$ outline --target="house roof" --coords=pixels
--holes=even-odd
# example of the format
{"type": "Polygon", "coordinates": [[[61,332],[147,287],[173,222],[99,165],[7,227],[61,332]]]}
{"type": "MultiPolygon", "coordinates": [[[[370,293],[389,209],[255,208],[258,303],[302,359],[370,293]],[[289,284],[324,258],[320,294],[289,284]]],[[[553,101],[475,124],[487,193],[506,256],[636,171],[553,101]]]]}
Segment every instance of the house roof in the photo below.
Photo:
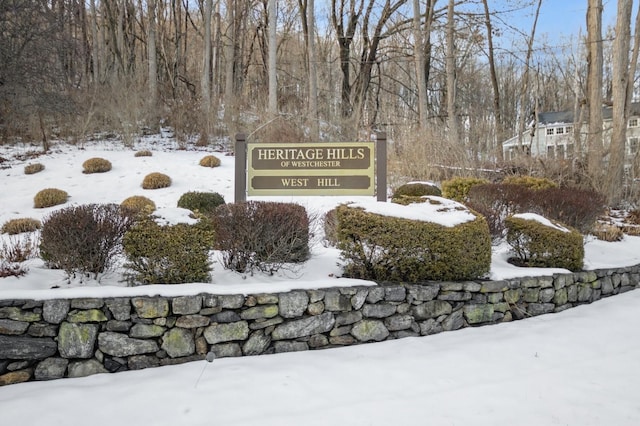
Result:
{"type": "MultiPolygon", "coordinates": [[[[565,111],[558,111],[542,112],[538,114],[538,124],[545,125],[559,123],[574,123],[574,110],[567,110],[565,111]]],[[[602,112],[603,120],[612,120],[612,107],[607,105],[602,107],[602,112]]],[[[631,116],[640,116],[640,103],[635,102],[631,104],[631,116]]]]}

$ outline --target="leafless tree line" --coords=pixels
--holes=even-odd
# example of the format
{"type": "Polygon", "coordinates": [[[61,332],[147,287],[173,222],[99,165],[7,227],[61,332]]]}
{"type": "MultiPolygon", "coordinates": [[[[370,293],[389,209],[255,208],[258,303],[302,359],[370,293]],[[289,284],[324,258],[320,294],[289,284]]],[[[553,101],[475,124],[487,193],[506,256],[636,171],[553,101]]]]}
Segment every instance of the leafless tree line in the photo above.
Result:
{"type": "MultiPolygon", "coordinates": [[[[631,0],[617,0],[618,22],[602,36],[602,0],[586,0],[588,32],[577,45],[544,42],[535,31],[541,0],[516,0],[497,3],[486,0],[263,0],[3,0],[0,4],[0,141],[37,140],[46,145],[55,135],[80,140],[101,131],[118,133],[130,144],[141,131],[155,131],[163,121],[174,127],[179,138],[197,137],[200,144],[240,131],[258,136],[256,129],[272,129],[263,139],[349,140],[365,138],[373,131],[386,131],[400,159],[409,146],[426,145],[425,155],[451,150],[462,165],[502,161],[502,141],[523,131],[537,111],[571,109],[590,118],[590,129],[586,136],[589,168],[600,171],[603,158],[617,164],[625,127],[618,123],[610,144],[603,144],[600,105],[612,100],[616,117],[627,117],[634,94],[638,38],[630,33],[631,0]],[[528,10],[537,17],[530,28],[518,28],[509,21],[510,13],[528,10]]],[[[614,174],[602,171],[593,184],[613,193],[623,178],[619,167],[614,174]]]]}

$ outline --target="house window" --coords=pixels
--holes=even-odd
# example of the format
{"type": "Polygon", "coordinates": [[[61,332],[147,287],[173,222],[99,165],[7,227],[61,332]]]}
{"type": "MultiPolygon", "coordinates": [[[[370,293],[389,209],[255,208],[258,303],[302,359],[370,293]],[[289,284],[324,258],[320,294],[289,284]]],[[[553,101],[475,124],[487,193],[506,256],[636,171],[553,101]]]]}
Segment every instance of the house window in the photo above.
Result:
{"type": "Polygon", "coordinates": [[[547,157],[550,158],[555,158],[555,149],[554,145],[548,145],[547,148],[547,157]]]}
{"type": "Polygon", "coordinates": [[[559,145],[557,146],[556,147],[556,157],[559,159],[564,159],[565,157],[565,145],[559,145]]]}
{"type": "Polygon", "coordinates": [[[565,132],[568,134],[571,134],[573,131],[573,126],[568,126],[565,128],[565,132]]]}
{"type": "Polygon", "coordinates": [[[639,143],[639,138],[637,137],[632,137],[630,138],[629,139],[629,152],[631,155],[635,155],[638,151],[639,143]]]}
{"type": "Polygon", "coordinates": [[[629,119],[628,123],[628,127],[638,127],[639,122],[637,118],[631,118],[633,119],[629,119]]]}
{"type": "Polygon", "coordinates": [[[563,134],[564,134],[564,130],[566,130],[562,127],[560,127],[556,129],[556,134],[560,135],[563,134]]]}
{"type": "Polygon", "coordinates": [[[554,128],[547,128],[546,131],[546,135],[553,135],[554,133],[554,128]]]}
{"type": "Polygon", "coordinates": [[[566,158],[571,158],[573,157],[574,145],[571,143],[566,145],[566,158]]]}

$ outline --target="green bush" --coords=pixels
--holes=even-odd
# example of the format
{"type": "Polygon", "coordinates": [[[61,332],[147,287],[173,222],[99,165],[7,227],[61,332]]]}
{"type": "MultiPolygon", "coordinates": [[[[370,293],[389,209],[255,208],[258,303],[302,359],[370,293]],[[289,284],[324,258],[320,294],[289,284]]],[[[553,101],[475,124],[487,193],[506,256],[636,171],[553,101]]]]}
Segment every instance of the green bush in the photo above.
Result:
{"type": "Polygon", "coordinates": [[[216,207],[225,203],[223,196],[218,193],[199,192],[194,191],[183,194],[177,202],[177,207],[183,208],[204,214],[209,214],[213,212],[216,207]]]}
{"type": "Polygon", "coordinates": [[[142,189],[157,189],[169,187],[172,183],[171,179],[168,175],[156,172],[148,174],[144,177],[142,184],[142,189]]]}
{"type": "Polygon", "coordinates": [[[219,206],[212,216],[215,225],[217,248],[223,252],[223,263],[225,268],[244,273],[250,273],[256,270],[272,274],[282,268],[287,263],[300,263],[309,259],[309,219],[304,207],[297,204],[269,202],[251,202],[227,204],[219,206]]]}
{"type": "Polygon", "coordinates": [[[505,178],[502,182],[503,184],[523,186],[531,190],[537,190],[553,188],[557,188],[558,186],[556,183],[549,179],[529,176],[510,176],[505,178]]]}
{"type": "Polygon", "coordinates": [[[220,166],[221,162],[220,159],[213,155],[207,155],[200,160],[199,165],[205,167],[210,167],[212,168],[220,166]]]}
{"type": "Polygon", "coordinates": [[[102,173],[107,172],[111,170],[112,166],[111,162],[103,158],[95,157],[96,158],[91,158],[87,160],[83,163],[83,173],[87,174],[98,173],[102,173]]]}
{"type": "Polygon", "coordinates": [[[441,190],[436,186],[432,184],[420,182],[413,182],[399,186],[394,192],[391,201],[396,203],[405,205],[411,203],[414,199],[429,195],[436,196],[441,196],[442,194],[441,190]]]}
{"type": "Polygon", "coordinates": [[[470,190],[473,186],[483,184],[488,184],[489,180],[478,178],[473,178],[458,177],[442,182],[442,196],[459,202],[466,202],[470,190]]]}
{"type": "Polygon", "coordinates": [[[44,170],[45,166],[43,164],[39,163],[35,163],[27,165],[26,165],[24,169],[24,173],[28,175],[37,173],[44,170]]]}
{"type": "Polygon", "coordinates": [[[582,234],[557,222],[552,222],[555,227],[546,225],[535,219],[511,216],[505,220],[507,231],[507,241],[515,253],[514,263],[520,266],[565,268],[575,272],[583,268],[584,250],[582,234]]]}
{"type": "Polygon", "coordinates": [[[62,269],[70,275],[77,273],[97,275],[110,267],[121,250],[122,237],[131,225],[131,219],[127,216],[122,214],[120,207],[115,204],[89,204],[64,208],[52,213],[44,220],[40,238],[40,255],[50,268],[62,269]]]}
{"type": "Polygon", "coordinates": [[[137,151],[134,155],[136,157],[145,157],[152,156],[152,151],[148,150],[139,150],[141,151],[137,151]]]}
{"type": "Polygon", "coordinates": [[[214,240],[214,232],[209,220],[201,220],[194,225],[182,224],[162,226],[155,222],[153,218],[149,216],[139,221],[125,234],[123,242],[125,254],[129,262],[126,266],[134,272],[128,277],[132,283],[143,284],[175,284],[197,282],[209,282],[211,268],[209,253],[213,246],[214,240]]]}
{"type": "Polygon", "coordinates": [[[142,196],[131,196],[122,201],[120,205],[121,209],[127,214],[132,214],[130,215],[137,216],[143,213],[149,213],[153,212],[156,208],[155,203],[150,199],[146,197],[142,196]]]}
{"type": "Polygon", "coordinates": [[[10,235],[14,235],[27,232],[32,232],[37,230],[41,228],[41,223],[39,220],[31,218],[17,218],[15,219],[11,219],[5,222],[0,230],[0,233],[5,233],[10,235]]]}
{"type": "Polygon", "coordinates": [[[59,189],[53,188],[48,188],[40,191],[35,195],[34,200],[34,208],[45,208],[54,206],[66,203],[68,199],[68,194],[64,191],[59,189]]]}
{"type": "Polygon", "coordinates": [[[491,241],[488,228],[484,218],[477,216],[473,220],[449,227],[436,223],[380,215],[346,205],[337,207],[339,248],[346,263],[344,270],[345,276],[378,281],[417,282],[429,280],[460,280],[481,278],[489,272],[491,257],[491,241]]]}

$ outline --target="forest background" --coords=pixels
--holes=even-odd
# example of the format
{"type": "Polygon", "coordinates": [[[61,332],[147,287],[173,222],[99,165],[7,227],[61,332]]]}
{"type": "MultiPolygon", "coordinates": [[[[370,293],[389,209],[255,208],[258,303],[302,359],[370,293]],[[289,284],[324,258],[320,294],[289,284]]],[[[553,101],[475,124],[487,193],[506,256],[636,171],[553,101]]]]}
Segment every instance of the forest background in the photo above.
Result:
{"type": "Polygon", "coordinates": [[[45,152],[54,139],[80,144],[93,138],[116,138],[132,146],[140,135],[158,132],[161,127],[171,127],[181,144],[228,145],[236,133],[247,133],[249,141],[288,142],[369,140],[373,132],[385,132],[390,142],[389,159],[391,179],[444,179],[452,175],[537,174],[564,184],[605,192],[612,206],[636,206],[640,200],[640,162],[638,155],[625,165],[626,124],[640,92],[637,82],[640,8],[631,0],[546,0],[200,0],[3,0],[0,4],[0,144],[37,143],[45,152]],[[573,160],[532,159],[525,155],[508,163],[503,159],[502,142],[516,134],[521,138],[538,112],[570,110],[585,123],[575,134],[578,149],[573,160]],[[611,129],[603,128],[602,105],[613,106],[611,129]],[[551,14],[557,27],[547,33],[540,30],[551,14]],[[586,30],[575,32],[575,16],[579,14],[586,30]],[[555,10],[559,3],[570,4],[570,14],[555,10]]]}

